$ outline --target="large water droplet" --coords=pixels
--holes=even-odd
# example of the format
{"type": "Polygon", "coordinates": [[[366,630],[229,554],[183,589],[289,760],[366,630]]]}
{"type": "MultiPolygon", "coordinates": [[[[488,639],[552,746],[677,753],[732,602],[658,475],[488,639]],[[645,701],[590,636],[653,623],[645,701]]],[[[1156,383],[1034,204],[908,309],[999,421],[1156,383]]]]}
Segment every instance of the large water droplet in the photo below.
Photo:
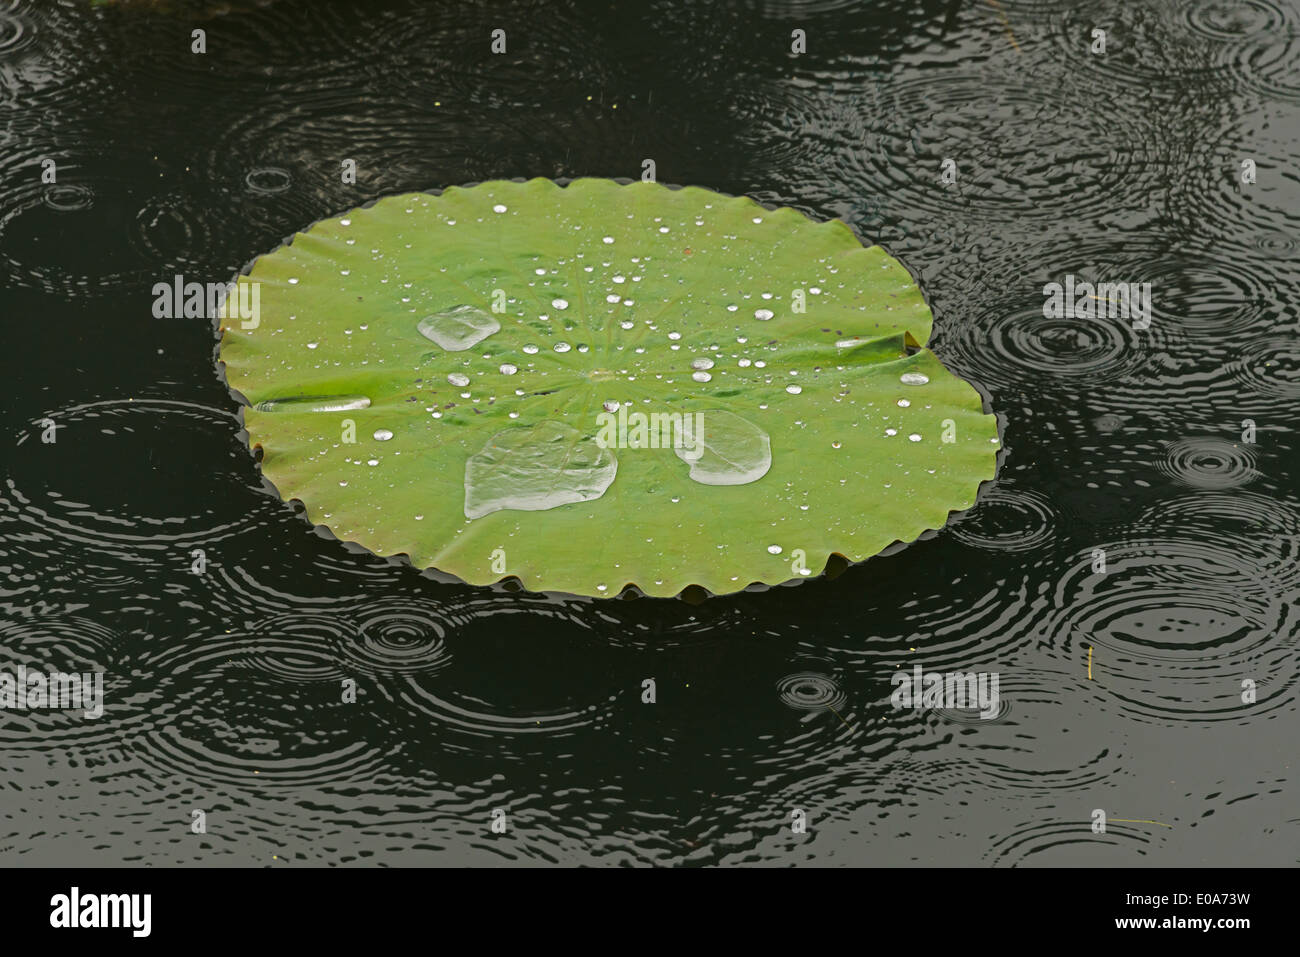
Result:
{"type": "Polygon", "coordinates": [[[690,465],[690,479],[706,485],[741,485],[756,481],[768,472],[772,463],[769,436],[762,429],[737,415],[723,410],[707,410],[701,412],[683,414],[680,421],[674,420],[674,451],[680,459],[690,465]]]}
{"type": "Polygon", "coordinates": [[[909,385],[922,385],[926,384],[930,381],[927,375],[917,372],[907,372],[900,375],[900,382],[909,385]]]}
{"type": "Polygon", "coordinates": [[[453,386],[464,387],[468,385],[470,380],[467,375],[460,373],[450,373],[447,377],[448,382],[453,386]]]}
{"type": "Polygon", "coordinates": [[[762,308],[755,311],[755,318],[759,320],[766,321],[772,319],[774,315],[773,311],[763,308],[762,308]]]}
{"type": "Polygon", "coordinates": [[[423,318],[417,325],[418,332],[447,351],[463,351],[471,348],[500,329],[500,324],[492,315],[474,306],[461,304],[423,318]]]}
{"type": "Polygon", "coordinates": [[[497,433],[489,439],[481,451],[470,457],[466,463],[464,512],[467,518],[474,519],[504,509],[536,511],[597,499],[608,489],[617,474],[617,461],[612,451],[600,447],[592,437],[586,437],[568,423],[546,420],[535,426],[509,429],[497,433]]]}
{"type": "Polygon", "coordinates": [[[374,431],[373,438],[378,441],[387,441],[392,439],[394,434],[393,432],[387,429],[379,429],[374,431]]]}
{"type": "Polygon", "coordinates": [[[714,360],[707,358],[696,358],[691,363],[691,368],[698,370],[708,370],[714,367],[714,360]]]}
{"type": "Polygon", "coordinates": [[[368,408],[372,402],[367,396],[351,394],[349,395],[314,396],[300,396],[271,399],[256,404],[254,408],[262,412],[332,412],[356,410],[368,408]]]}

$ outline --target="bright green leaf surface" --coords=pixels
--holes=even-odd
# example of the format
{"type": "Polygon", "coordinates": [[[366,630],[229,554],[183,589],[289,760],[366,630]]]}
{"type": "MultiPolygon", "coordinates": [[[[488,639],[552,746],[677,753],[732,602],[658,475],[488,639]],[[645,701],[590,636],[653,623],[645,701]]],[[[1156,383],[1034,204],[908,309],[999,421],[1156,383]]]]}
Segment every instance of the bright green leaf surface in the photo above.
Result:
{"type": "Polygon", "coordinates": [[[529,589],[611,596],[630,583],[653,595],[674,595],[693,583],[717,593],[798,577],[796,558],[816,575],[834,552],[855,562],[945,523],[950,512],[972,506],[978,485],[994,475],[998,433],[977,392],[925,351],[932,315],[907,271],[878,247],[864,248],[842,222],[814,223],[801,214],[699,189],[587,179],[561,187],[548,180],[504,182],[392,197],[314,226],[256,262],[245,282],[260,283],[260,321],[225,320],[220,353],[230,385],[250,401],[244,415],[251,442],[263,448],[263,472],[284,497],[303,500],[311,520],[382,555],[401,554],[480,585],[516,575],[529,589]],[[624,413],[702,413],[703,440],[697,448],[600,448],[601,413],[622,406],[624,413]],[[496,550],[504,550],[505,572],[493,570],[496,550]],[[344,442],[348,421],[355,423],[355,443],[344,442]]]}

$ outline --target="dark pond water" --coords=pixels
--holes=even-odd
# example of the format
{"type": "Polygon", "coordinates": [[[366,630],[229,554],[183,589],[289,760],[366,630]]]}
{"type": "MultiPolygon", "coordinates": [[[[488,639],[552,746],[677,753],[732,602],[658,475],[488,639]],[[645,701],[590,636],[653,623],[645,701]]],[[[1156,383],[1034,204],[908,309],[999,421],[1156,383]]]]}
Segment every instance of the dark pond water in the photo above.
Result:
{"type": "Polygon", "coordinates": [[[1295,801],[1300,395],[1300,8],[1272,0],[1070,3],[1053,0],[482,5],[396,2],[118,3],[0,0],[0,354],[0,664],[105,672],[105,715],[10,710],[0,715],[0,860],[7,864],[404,865],[428,863],[1137,865],[1290,864],[1300,859],[1300,814],[1295,801]],[[976,509],[935,536],[826,580],[705,601],[577,599],[443,584],[328,539],[264,488],[216,365],[207,322],[153,319],[151,286],[176,274],[219,282],[308,223],[382,195],[504,177],[638,176],[649,157],[663,182],[699,185],[846,221],[918,274],[936,312],[936,354],[988,393],[1005,424],[1006,460],[976,509]],[[891,674],[913,666],[999,674],[998,715],[890,706],[891,674]],[[1151,320],[1045,318],[1043,285],[1070,276],[1151,284],[1151,320]],[[341,702],[341,677],[358,679],[360,701],[341,702]],[[358,184],[341,183],[342,159],[357,160],[358,184]],[[490,54],[494,28],[507,30],[508,53],[490,54]],[[640,703],[644,678],[657,679],[658,703],[640,703]],[[206,30],[207,54],[190,53],[193,29],[206,30]],[[206,573],[191,573],[192,549],[206,550],[206,573]],[[55,444],[41,442],[44,418],[59,424],[55,444]],[[807,53],[790,52],[794,29],[806,31],[807,53]],[[206,811],[206,834],[191,832],[193,810],[206,811]]]}

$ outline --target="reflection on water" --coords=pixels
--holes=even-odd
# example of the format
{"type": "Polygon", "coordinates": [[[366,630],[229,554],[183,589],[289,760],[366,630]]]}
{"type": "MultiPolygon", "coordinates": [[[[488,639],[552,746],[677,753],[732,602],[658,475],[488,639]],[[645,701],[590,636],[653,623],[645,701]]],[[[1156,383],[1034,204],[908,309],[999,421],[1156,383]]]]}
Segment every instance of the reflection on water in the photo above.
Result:
{"type": "Polygon", "coordinates": [[[7,842],[24,863],[40,863],[54,795],[60,832],[90,839],[104,861],[253,864],[279,856],[312,864],[539,861],[573,863],[1204,864],[1295,863],[1291,773],[1274,756],[1293,746],[1300,625],[1300,461],[1293,426],[1300,408],[1300,9],[1280,1],[863,3],[816,0],[634,6],[547,4],[525,12],[390,0],[368,3],[0,3],[0,304],[8,359],[0,438],[0,667],[104,671],[106,714],[93,722],[56,709],[3,712],[0,747],[11,785],[7,842]],[[240,412],[216,371],[209,322],[153,319],[151,285],[176,275],[218,283],[307,224],[385,195],[502,177],[638,176],[649,157],[664,182],[696,184],[846,221],[911,267],[935,307],[938,356],[989,393],[1004,420],[1007,455],[999,480],[949,529],[840,575],[704,601],[598,600],[466,586],[338,542],[265,487],[240,437],[240,412]],[[1152,285],[1151,325],[1045,316],[1043,286],[1070,275],[1152,285]],[[915,667],[1000,674],[999,713],[890,707],[891,675],[915,667]],[[183,844],[189,807],[211,808],[209,845],[183,844]],[[493,810],[509,811],[509,839],[490,834],[493,810]],[[509,52],[491,55],[489,33],[505,28],[509,52]],[[189,52],[194,28],[206,30],[207,54],[189,52]],[[791,832],[791,810],[807,812],[808,834],[791,832]],[[1103,834],[1090,829],[1097,807],[1112,819],[1103,834]],[[1096,26],[1107,30],[1106,53],[1091,51],[1096,26]]]}

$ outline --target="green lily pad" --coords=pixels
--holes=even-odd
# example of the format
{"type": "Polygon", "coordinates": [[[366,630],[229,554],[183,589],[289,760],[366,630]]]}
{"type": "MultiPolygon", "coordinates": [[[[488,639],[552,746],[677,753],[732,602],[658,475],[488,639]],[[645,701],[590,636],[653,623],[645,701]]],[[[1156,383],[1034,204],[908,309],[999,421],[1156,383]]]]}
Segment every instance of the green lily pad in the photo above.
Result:
{"type": "Polygon", "coordinates": [[[262,471],[285,498],[301,499],[311,520],[382,555],[399,554],[480,585],[515,576],[529,589],[612,596],[631,583],[650,595],[673,595],[694,584],[717,593],[819,573],[833,553],[855,562],[944,525],[950,512],[969,508],[997,465],[998,429],[976,389],[949,373],[928,350],[932,314],[908,271],[878,247],[864,248],[846,226],[702,189],[584,179],[563,186],[539,179],[390,197],[314,225],[256,262],[240,282],[260,284],[260,314],[224,320],[220,354],[229,384],[246,398],[245,423],[252,444],[263,449],[262,471]]]}

